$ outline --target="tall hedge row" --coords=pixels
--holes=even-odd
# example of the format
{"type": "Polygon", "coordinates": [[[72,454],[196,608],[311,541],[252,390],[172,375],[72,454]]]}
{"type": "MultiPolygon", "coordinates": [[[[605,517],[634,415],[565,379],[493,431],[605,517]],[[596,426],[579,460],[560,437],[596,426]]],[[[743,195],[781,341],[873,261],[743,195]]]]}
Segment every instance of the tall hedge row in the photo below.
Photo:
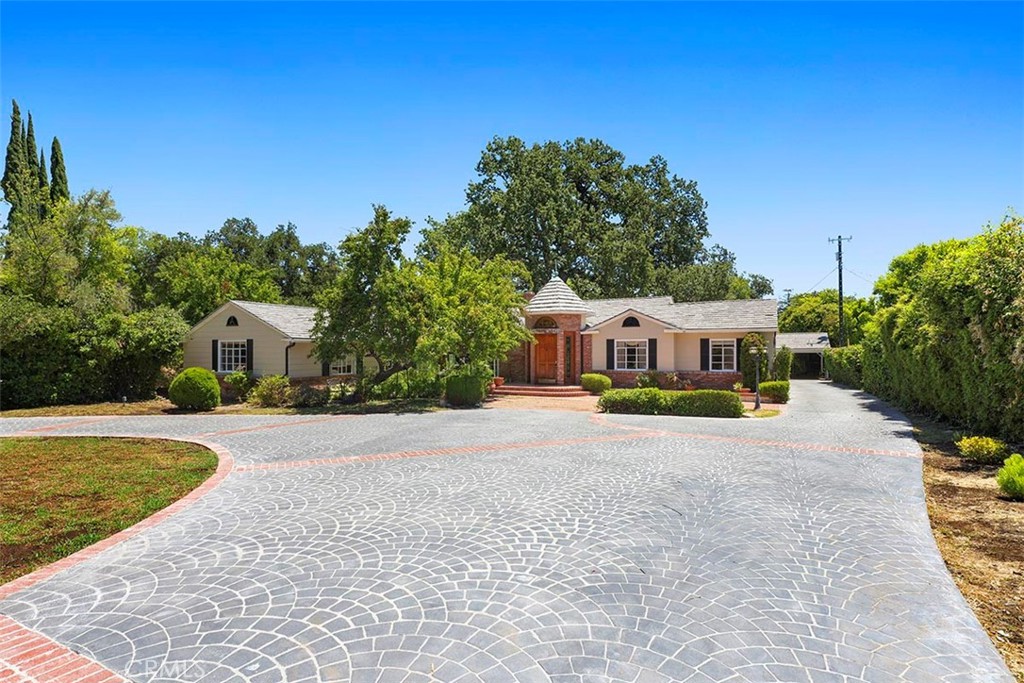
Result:
{"type": "Polygon", "coordinates": [[[824,364],[830,378],[835,382],[857,388],[862,388],[863,384],[862,378],[863,350],[861,345],[853,345],[849,346],[826,349],[824,356],[824,364]]]}
{"type": "MultiPolygon", "coordinates": [[[[1002,224],[972,238],[919,246],[894,259],[887,274],[875,285],[881,306],[868,330],[862,346],[863,388],[907,408],[938,414],[979,432],[1002,436],[1010,440],[1024,440],[1024,218],[1009,215],[1002,224]]],[[[830,371],[837,380],[837,353],[832,352],[830,371]]]]}

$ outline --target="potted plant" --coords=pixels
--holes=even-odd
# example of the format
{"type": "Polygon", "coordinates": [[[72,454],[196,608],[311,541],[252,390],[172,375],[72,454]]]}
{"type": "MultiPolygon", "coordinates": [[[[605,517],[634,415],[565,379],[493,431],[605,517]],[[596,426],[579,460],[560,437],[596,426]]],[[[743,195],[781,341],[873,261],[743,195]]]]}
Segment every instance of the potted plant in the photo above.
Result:
{"type": "Polygon", "coordinates": [[[504,382],[504,378],[501,376],[494,376],[493,379],[493,384],[495,388],[500,387],[502,386],[504,382]]]}

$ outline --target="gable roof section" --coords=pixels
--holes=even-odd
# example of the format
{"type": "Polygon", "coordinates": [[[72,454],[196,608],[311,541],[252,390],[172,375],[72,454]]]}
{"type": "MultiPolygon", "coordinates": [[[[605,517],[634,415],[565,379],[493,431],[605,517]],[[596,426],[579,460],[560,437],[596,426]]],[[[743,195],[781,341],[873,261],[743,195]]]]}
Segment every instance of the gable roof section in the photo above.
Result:
{"type": "Polygon", "coordinates": [[[627,311],[631,311],[671,327],[676,326],[671,320],[671,310],[674,305],[670,296],[645,297],[610,299],[595,299],[587,302],[594,313],[587,318],[587,330],[606,323],[620,316],[627,311]]]}
{"type": "Polygon", "coordinates": [[[786,346],[795,352],[800,351],[820,351],[830,347],[830,342],[828,334],[824,332],[799,332],[797,333],[779,333],[776,337],[776,348],[780,348],[786,346]]]}
{"type": "Polygon", "coordinates": [[[525,309],[527,313],[533,314],[556,313],[580,313],[587,314],[592,313],[592,309],[557,275],[547,282],[528,303],[525,309]]]}
{"type": "Polygon", "coordinates": [[[316,309],[312,307],[231,300],[231,302],[263,322],[281,332],[286,337],[294,339],[310,339],[314,323],[316,309]]]}
{"type": "Polygon", "coordinates": [[[587,321],[587,329],[598,327],[628,310],[632,310],[679,330],[722,330],[777,329],[777,301],[768,299],[736,300],[673,303],[672,297],[664,297],[593,300],[587,302],[595,312],[587,321]]]}

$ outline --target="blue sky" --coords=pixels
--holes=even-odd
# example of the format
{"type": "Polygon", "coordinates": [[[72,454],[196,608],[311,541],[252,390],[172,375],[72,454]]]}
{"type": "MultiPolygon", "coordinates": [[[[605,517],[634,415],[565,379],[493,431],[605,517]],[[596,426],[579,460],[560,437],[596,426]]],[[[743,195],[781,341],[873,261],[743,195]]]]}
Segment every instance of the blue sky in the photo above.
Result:
{"type": "Polygon", "coordinates": [[[0,7],[0,88],[6,121],[12,96],[35,116],[37,138],[61,137],[73,192],[110,188],[127,222],[157,231],[202,233],[231,216],[251,216],[265,231],[292,220],[304,240],[337,243],[346,232],[369,221],[372,203],[381,203],[418,223],[459,210],[481,149],[492,136],[516,135],[528,141],[596,136],[624,152],[631,163],[662,154],[677,175],[696,180],[708,205],[711,238],[737,253],[740,269],[772,276],[778,293],[812,289],[835,265],[828,235],[854,235],[846,250],[848,292],[867,294],[892,257],[918,243],[971,235],[1012,207],[1024,212],[1024,3],[886,3],[429,4],[76,2],[56,4],[6,1],[0,7]]]}

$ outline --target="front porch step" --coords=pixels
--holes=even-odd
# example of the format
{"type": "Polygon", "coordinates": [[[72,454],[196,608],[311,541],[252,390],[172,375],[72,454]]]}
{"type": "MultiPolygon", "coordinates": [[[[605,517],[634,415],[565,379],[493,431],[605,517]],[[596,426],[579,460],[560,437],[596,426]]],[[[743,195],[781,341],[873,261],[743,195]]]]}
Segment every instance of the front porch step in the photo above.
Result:
{"type": "Polygon", "coordinates": [[[568,397],[582,397],[591,395],[579,385],[510,385],[506,384],[494,389],[492,393],[498,396],[505,395],[551,397],[555,398],[568,397]]]}

